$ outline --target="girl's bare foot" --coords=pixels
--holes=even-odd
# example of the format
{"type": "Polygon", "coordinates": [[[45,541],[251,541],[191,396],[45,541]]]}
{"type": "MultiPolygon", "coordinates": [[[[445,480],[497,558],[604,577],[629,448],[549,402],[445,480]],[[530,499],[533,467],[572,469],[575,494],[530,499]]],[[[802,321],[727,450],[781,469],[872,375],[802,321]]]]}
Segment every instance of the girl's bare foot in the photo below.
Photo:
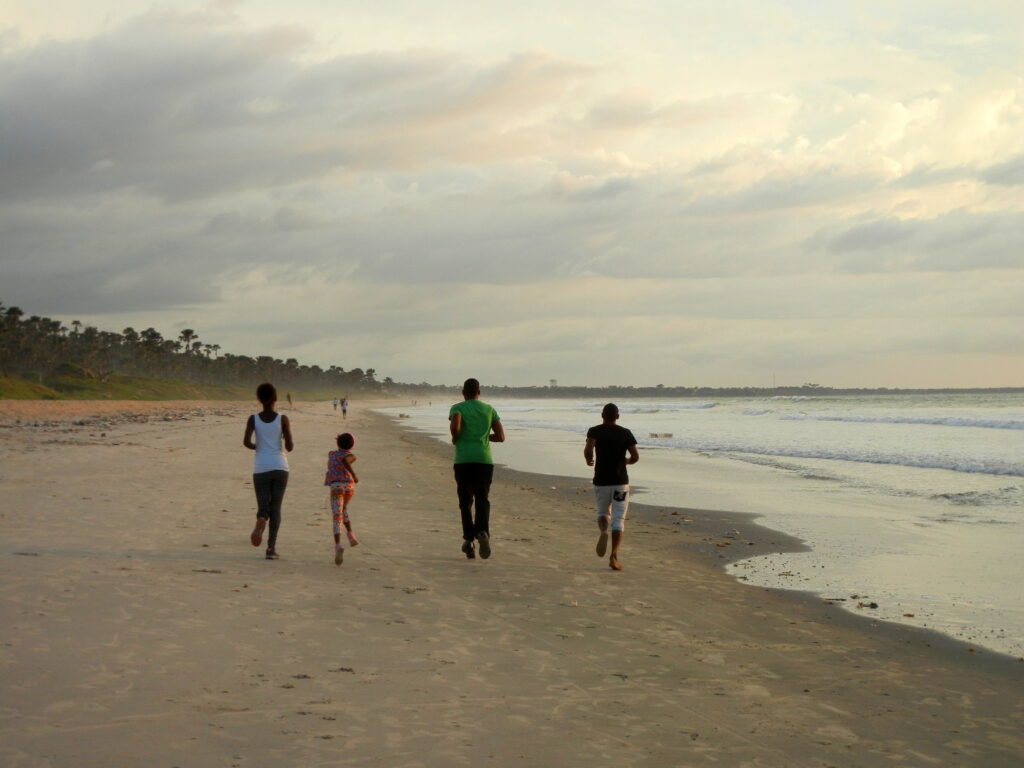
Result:
{"type": "Polygon", "coordinates": [[[615,556],[612,556],[609,561],[610,568],[617,571],[622,570],[623,567],[615,556]]]}
{"type": "Polygon", "coordinates": [[[356,537],[352,531],[347,532],[347,537],[351,547],[356,547],[359,543],[356,537]]]}
{"type": "Polygon", "coordinates": [[[251,534],[250,539],[251,542],[254,547],[259,547],[262,541],[262,537],[267,521],[263,518],[257,518],[255,526],[251,534]]]}
{"type": "Polygon", "coordinates": [[[336,548],[334,561],[337,567],[342,564],[343,560],[344,549],[339,545],[336,548]]]}

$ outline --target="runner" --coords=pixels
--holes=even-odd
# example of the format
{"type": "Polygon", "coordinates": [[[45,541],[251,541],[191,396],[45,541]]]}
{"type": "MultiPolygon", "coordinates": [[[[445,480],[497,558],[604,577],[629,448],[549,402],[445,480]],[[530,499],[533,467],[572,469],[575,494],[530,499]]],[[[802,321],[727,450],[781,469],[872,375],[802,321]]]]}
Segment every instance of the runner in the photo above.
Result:
{"type": "Polygon", "coordinates": [[[263,406],[262,412],[248,416],[243,441],[245,447],[256,452],[253,473],[253,484],[258,506],[256,523],[249,539],[254,547],[260,546],[264,531],[269,520],[269,533],[267,541],[266,559],[275,560],[279,558],[276,548],[276,540],[281,521],[281,507],[289,475],[289,468],[285,451],[291,452],[294,446],[288,417],[273,410],[277,400],[276,389],[271,383],[262,383],[256,390],[257,398],[263,406]]]}
{"type": "Polygon", "coordinates": [[[464,540],[462,550],[468,559],[475,558],[474,543],[478,544],[481,558],[486,559],[490,557],[489,518],[490,509],[489,492],[494,470],[490,447],[490,442],[504,442],[505,434],[498,414],[492,406],[480,400],[480,385],[477,379],[470,378],[465,381],[462,393],[465,400],[452,406],[449,413],[450,431],[455,450],[454,469],[464,540]]]}
{"type": "Polygon", "coordinates": [[[353,531],[348,510],[355,491],[355,486],[359,479],[352,465],[357,457],[350,452],[354,445],[354,437],[349,433],[343,433],[336,437],[337,450],[329,452],[326,475],[324,484],[330,486],[330,503],[332,512],[335,549],[335,565],[342,565],[344,548],[341,542],[342,527],[346,532],[350,546],[355,547],[359,543],[353,531]]]}
{"type": "Polygon", "coordinates": [[[614,570],[622,570],[618,557],[628,508],[629,482],[626,466],[637,463],[639,458],[636,440],[630,430],[616,424],[620,412],[615,404],[607,403],[602,410],[602,424],[590,428],[587,433],[584,455],[587,465],[595,467],[594,480],[598,524],[600,533],[596,549],[597,556],[603,557],[607,551],[609,522],[611,522],[611,534],[612,548],[608,565],[614,570]],[[594,457],[596,449],[596,465],[594,457]]]}

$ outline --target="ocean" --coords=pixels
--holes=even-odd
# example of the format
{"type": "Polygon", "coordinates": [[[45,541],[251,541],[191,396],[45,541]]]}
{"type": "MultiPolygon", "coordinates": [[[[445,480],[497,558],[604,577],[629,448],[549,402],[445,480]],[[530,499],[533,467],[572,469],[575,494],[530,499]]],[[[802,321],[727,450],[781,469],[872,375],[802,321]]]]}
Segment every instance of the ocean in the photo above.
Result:
{"type": "MultiPolygon", "coordinates": [[[[750,512],[761,516],[759,524],[801,538],[811,550],[751,558],[733,563],[727,569],[745,584],[810,591],[873,618],[934,629],[973,644],[1020,657],[1024,655],[1024,402],[1022,393],[955,393],[699,399],[619,399],[620,424],[632,430],[641,449],[641,462],[629,469],[636,502],[667,506],[750,512]]],[[[489,400],[500,412],[509,440],[494,447],[495,462],[524,471],[591,479],[581,454],[587,428],[599,422],[602,402],[573,399],[489,400]]],[[[407,414],[406,425],[447,441],[447,402],[387,409],[407,414]]]]}

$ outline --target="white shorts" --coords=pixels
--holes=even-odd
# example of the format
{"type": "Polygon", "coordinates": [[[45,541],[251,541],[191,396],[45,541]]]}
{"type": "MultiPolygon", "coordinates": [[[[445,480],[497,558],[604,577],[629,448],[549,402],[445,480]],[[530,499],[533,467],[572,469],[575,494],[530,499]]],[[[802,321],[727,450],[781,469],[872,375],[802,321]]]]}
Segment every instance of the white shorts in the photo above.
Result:
{"type": "Polygon", "coordinates": [[[595,486],[595,492],[597,512],[597,519],[611,519],[611,531],[620,531],[624,530],[624,521],[627,515],[629,494],[629,485],[614,485],[610,486],[595,486]]]}

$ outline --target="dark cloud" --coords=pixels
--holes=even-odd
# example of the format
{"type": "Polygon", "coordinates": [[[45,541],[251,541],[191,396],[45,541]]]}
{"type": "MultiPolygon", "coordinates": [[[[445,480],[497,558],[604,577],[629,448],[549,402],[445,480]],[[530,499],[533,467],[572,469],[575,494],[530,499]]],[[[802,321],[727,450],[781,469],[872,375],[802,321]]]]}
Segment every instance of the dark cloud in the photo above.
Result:
{"type": "Polygon", "coordinates": [[[981,177],[986,183],[1004,186],[1024,186],[1024,153],[1005,162],[987,168],[981,173],[981,177]]]}
{"type": "Polygon", "coordinates": [[[298,62],[309,41],[305,34],[289,29],[252,30],[224,19],[153,11],[93,40],[57,42],[0,53],[0,102],[7,105],[0,120],[1,200],[92,195],[131,189],[172,202],[233,192],[282,186],[320,177],[338,168],[431,165],[501,148],[488,143],[502,117],[542,108],[560,95],[585,69],[540,52],[516,54],[483,68],[453,57],[422,51],[343,56],[313,66],[298,62]]]}
{"type": "Polygon", "coordinates": [[[1024,213],[972,213],[964,211],[955,211],[932,219],[907,221],[886,218],[858,223],[837,234],[817,236],[811,239],[829,252],[842,256],[844,260],[836,264],[838,271],[861,272],[883,272],[909,270],[952,272],[975,270],[1019,268],[1024,247],[1024,213]]]}
{"type": "Polygon", "coordinates": [[[733,194],[703,197],[687,206],[687,212],[709,214],[738,213],[752,214],[822,206],[879,189],[883,185],[880,177],[864,173],[852,173],[839,167],[826,167],[799,173],[772,174],[733,194]]]}
{"type": "Polygon", "coordinates": [[[933,164],[928,164],[915,168],[899,177],[893,184],[900,188],[919,189],[947,184],[977,177],[977,171],[964,165],[944,166],[933,164]]]}
{"type": "Polygon", "coordinates": [[[871,250],[891,245],[910,238],[919,227],[917,222],[894,219],[885,219],[870,222],[852,227],[831,241],[829,246],[832,251],[838,253],[846,253],[852,251],[871,250]]]}

